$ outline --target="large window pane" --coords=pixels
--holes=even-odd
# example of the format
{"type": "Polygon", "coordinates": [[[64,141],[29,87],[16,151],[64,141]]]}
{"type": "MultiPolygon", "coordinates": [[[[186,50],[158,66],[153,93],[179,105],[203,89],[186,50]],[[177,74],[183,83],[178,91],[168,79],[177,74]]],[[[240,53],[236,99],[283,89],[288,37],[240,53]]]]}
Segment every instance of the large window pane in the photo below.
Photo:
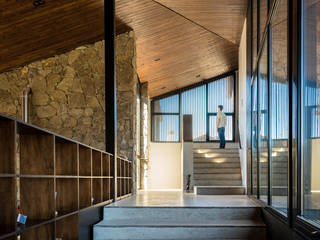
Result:
{"type": "Polygon", "coordinates": [[[258,105],[257,100],[258,102],[257,91],[257,78],[255,78],[254,83],[252,87],[252,193],[253,195],[257,195],[258,191],[257,186],[257,180],[258,168],[257,163],[258,165],[257,146],[257,137],[258,111],[258,105]]]}
{"type": "Polygon", "coordinates": [[[156,113],[179,113],[179,95],[176,95],[169,97],[158,100],[153,101],[153,111],[156,113]]]}
{"type": "Polygon", "coordinates": [[[166,142],[172,142],[179,141],[179,115],[154,115],[153,118],[153,129],[152,127],[153,135],[153,141],[166,142]]]}
{"type": "Polygon", "coordinates": [[[304,0],[304,44],[303,48],[304,54],[303,86],[302,93],[303,98],[302,111],[302,159],[303,163],[302,186],[302,194],[303,198],[302,215],[309,220],[311,220],[316,224],[320,225],[320,142],[320,61],[320,5],[319,1],[304,0]]]}
{"type": "Polygon", "coordinates": [[[207,132],[206,123],[206,86],[202,86],[182,93],[181,97],[182,105],[182,113],[183,115],[187,114],[191,114],[192,116],[193,140],[196,141],[206,141],[206,130],[207,132]]]}
{"type": "MultiPolygon", "coordinates": [[[[209,139],[210,141],[219,140],[219,139],[216,127],[216,116],[211,116],[213,115],[209,116],[209,139]]],[[[228,141],[231,141],[233,137],[233,117],[231,116],[227,116],[226,121],[225,135],[225,139],[228,141]]]]}
{"type": "Polygon", "coordinates": [[[222,110],[225,112],[233,113],[234,111],[234,78],[233,76],[229,76],[220,80],[212,82],[213,83],[208,84],[208,112],[213,113],[219,112],[218,111],[218,105],[223,105],[224,109],[222,110]]]}
{"type": "Polygon", "coordinates": [[[289,93],[287,71],[288,71],[287,56],[287,33],[288,31],[287,26],[288,22],[287,11],[287,0],[280,0],[271,24],[272,34],[272,66],[271,104],[271,129],[272,145],[271,168],[271,180],[272,206],[284,213],[287,214],[288,190],[288,156],[289,110],[289,93]]]}
{"type": "Polygon", "coordinates": [[[264,46],[263,53],[260,59],[259,66],[260,66],[259,81],[259,117],[260,121],[259,142],[259,150],[260,172],[260,199],[266,202],[268,201],[268,116],[269,112],[268,107],[268,69],[267,40],[264,46]]]}

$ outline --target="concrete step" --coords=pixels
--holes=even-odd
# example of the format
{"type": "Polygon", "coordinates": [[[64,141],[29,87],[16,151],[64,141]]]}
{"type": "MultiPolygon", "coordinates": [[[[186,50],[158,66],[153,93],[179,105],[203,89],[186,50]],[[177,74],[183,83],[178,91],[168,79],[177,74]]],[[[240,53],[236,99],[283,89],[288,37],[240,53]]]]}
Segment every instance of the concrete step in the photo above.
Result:
{"type": "Polygon", "coordinates": [[[215,224],[189,225],[184,226],[179,224],[171,226],[158,224],[152,225],[129,225],[117,226],[99,225],[94,226],[94,240],[165,240],[182,240],[189,239],[196,240],[227,239],[266,240],[266,226],[261,223],[250,221],[246,222],[238,223],[229,223],[233,225],[215,224]]]}
{"type": "MultiPolygon", "coordinates": [[[[282,162],[288,162],[288,157],[286,156],[278,156],[276,157],[272,157],[272,164],[282,162]]],[[[261,157],[260,159],[260,163],[268,163],[268,161],[267,157],[261,157]]]]}
{"type": "MultiPolygon", "coordinates": [[[[287,174],[288,170],[287,168],[275,168],[273,169],[272,170],[272,174],[274,175],[279,174],[283,175],[281,174],[287,174]]],[[[261,167],[260,174],[268,174],[268,167],[261,167]]]]}
{"type": "Polygon", "coordinates": [[[239,153],[195,153],[193,154],[194,158],[239,158],[239,153]]]}
{"type": "Polygon", "coordinates": [[[193,179],[196,180],[241,180],[241,175],[240,173],[232,174],[218,173],[210,174],[206,174],[202,173],[200,174],[194,174],[193,179]]]}
{"type": "Polygon", "coordinates": [[[224,163],[212,163],[194,162],[194,169],[201,168],[214,168],[218,169],[235,168],[240,168],[240,162],[224,163]]]}
{"type": "Polygon", "coordinates": [[[240,180],[217,180],[201,179],[197,179],[193,181],[193,186],[242,186],[242,181],[240,180]]]}
{"type": "MultiPolygon", "coordinates": [[[[193,147],[197,149],[202,148],[214,148],[219,149],[220,144],[217,142],[211,143],[213,142],[204,142],[202,143],[193,143],[193,147]]],[[[226,145],[226,149],[237,148],[237,149],[239,148],[239,144],[238,142],[234,143],[227,142],[226,145]]]]}
{"type": "Polygon", "coordinates": [[[94,226],[94,240],[121,239],[127,239],[138,240],[147,239],[152,240],[159,239],[201,239],[259,239],[263,240],[266,239],[266,227],[261,218],[261,209],[254,207],[165,207],[112,207],[109,206],[104,208],[104,220],[94,226]]]}
{"type": "Polygon", "coordinates": [[[241,173],[241,169],[240,167],[232,168],[220,168],[208,167],[200,168],[202,167],[197,167],[196,169],[195,167],[193,173],[196,174],[207,174],[212,173],[210,174],[220,173],[224,174],[229,173],[236,173],[240,174],[241,173]]]}
{"type": "Polygon", "coordinates": [[[219,163],[236,162],[240,162],[240,158],[238,157],[223,157],[213,158],[199,157],[195,157],[194,159],[194,163],[197,162],[207,162],[212,163],[214,162],[219,163]]]}
{"type": "Polygon", "coordinates": [[[245,193],[245,187],[237,186],[198,186],[194,186],[194,190],[195,194],[200,195],[244,195],[245,193]]]}
{"type": "Polygon", "coordinates": [[[172,221],[181,223],[185,222],[189,222],[200,223],[212,221],[218,221],[222,219],[225,221],[230,220],[254,220],[260,218],[261,209],[258,207],[190,207],[127,207],[105,206],[104,209],[104,222],[120,221],[125,220],[153,222],[167,222],[171,223],[172,221]]]}

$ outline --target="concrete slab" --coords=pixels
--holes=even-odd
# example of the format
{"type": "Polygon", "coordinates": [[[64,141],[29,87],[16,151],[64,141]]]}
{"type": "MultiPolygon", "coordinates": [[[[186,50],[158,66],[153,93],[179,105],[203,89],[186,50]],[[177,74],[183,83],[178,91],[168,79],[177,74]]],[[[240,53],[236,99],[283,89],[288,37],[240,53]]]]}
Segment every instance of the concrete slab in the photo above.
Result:
{"type": "Polygon", "coordinates": [[[259,207],[259,205],[252,200],[246,195],[221,195],[217,196],[196,195],[193,193],[184,193],[181,191],[138,191],[138,193],[131,197],[112,204],[109,206],[132,207],[138,206],[141,207],[153,206],[174,207],[259,207]]]}

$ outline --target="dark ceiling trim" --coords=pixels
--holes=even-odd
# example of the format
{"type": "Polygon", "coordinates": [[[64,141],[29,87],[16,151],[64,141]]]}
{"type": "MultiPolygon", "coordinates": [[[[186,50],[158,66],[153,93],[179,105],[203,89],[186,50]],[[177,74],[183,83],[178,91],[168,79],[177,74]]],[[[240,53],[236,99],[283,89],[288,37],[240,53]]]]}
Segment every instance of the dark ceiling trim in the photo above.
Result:
{"type": "Polygon", "coordinates": [[[208,32],[210,32],[210,33],[215,35],[223,40],[227,41],[232,44],[236,46],[238,46],[238,44],[234,43],[231,41],[223,37],[215,32],[214,32],[207,28],[192,20],[183,15],[178,12],[155,0],[150,0],[153,2],[161,6],[185,19],[195,25],[196,25],[204,30],[208,32]]]}

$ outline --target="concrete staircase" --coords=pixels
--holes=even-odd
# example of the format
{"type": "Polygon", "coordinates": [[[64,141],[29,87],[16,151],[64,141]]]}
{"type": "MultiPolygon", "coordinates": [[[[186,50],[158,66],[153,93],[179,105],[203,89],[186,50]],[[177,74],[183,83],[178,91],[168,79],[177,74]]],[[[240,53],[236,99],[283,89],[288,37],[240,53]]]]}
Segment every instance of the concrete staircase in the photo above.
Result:
{"type": "Polygon", "coordinates": [[[261,218],[260,208],[254,207],[124,207],[108,206],[104,208],[104,220],[94,226],[94,240],[117,240],[124,239],[131,240],[146,239],[150,240],[161,239],[195,239],[199,240],[206,239],[253,239],[266,240],[266,227],[261,218]]]}
{"type": "MultiPolygon", "coordinates": [[[[271,167],[272,173],[271,178],[272,184],[272,196],[286,196],[288,189],[288,148],[282,144],[280,139],[278,142],[272,144],[276,145],[273,147],[271,167]]],[[[260,158],[260,195],[267,195],[268,185],[268,162],[267,158],[260,158]]],[[[268,149],[264,146],[260,149],[260,153],[263,157],[264,153],[267,157],[268,149]]],[[[257,166],[256,162],[253,166],[253,171],[256,177],[257,171],[257,166]]]]}
{"type": "Polygon", "coordinates": [[[241,165],[240,166],[239,143],[227,143],[225,149],[219,149],[219,144],[215,143],[195,143],[193,154],[194,160],[193,164],[194,168],[193,184],[195,193],[201,195],[241,195],[245,194],[245,187],[242,186],[241,165]]]}

